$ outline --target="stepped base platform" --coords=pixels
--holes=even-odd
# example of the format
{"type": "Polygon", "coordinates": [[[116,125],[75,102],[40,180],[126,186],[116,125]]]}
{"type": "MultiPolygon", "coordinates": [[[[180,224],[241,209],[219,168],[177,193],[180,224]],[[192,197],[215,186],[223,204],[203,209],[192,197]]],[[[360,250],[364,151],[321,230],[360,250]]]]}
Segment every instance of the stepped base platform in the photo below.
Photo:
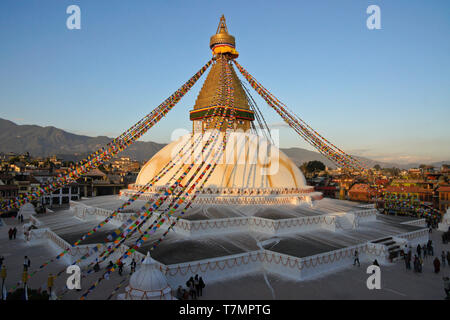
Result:
{"type": "MultiPolygon", "coordinates": [[[[175,227],[151,253],[152,257],[157,261],[172,286],[177,286],[186,282],[185,277],[197,273],[212,281],[262,270],[299,280],[307,279],[351,265],[353,261],[354,251],[358,250],[361,262],[371,262],[376,258],[380,264],[386,264],[392,261],[392,252],[407,245],[414,246],[428,242],[429,233],[422,220],[380,215],[373,208],[350,202],[331,199],[323,199],[314,202],[312,206],[308,204],[296,206],[259,207],[219,206],[196,206],[190,214],[180,220],[175,227]]],[[[70,209],[33,218],[46,233],[50,239],[60,247],[65,249],[92,229],[113,212],[110,208],[116,208],[124,202],[117,196],[103,196],[71,203],[70,209]]],[[[97,244],[107,245],[106,236],[129,218],[132,213],[119,213],[117,218],[84,241],[78,250],[71,255],[73,261],[90,250],[97,244]]],[[[159,229],[132,255],[139,262],[161,236],[167,227],[167,223],[159,229]]],[[[140,234],[136,233],[109,259],[114,260],[132,245],[140,234]]],[[[133,205],[139,207],[143,204],[138,200],[133,205]]]]}

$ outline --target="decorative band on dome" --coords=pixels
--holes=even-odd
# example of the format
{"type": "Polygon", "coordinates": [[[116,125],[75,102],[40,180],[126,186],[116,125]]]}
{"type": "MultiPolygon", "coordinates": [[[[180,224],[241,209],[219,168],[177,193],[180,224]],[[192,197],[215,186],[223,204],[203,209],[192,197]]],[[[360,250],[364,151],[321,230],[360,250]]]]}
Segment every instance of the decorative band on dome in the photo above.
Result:
{"type": "Polygon", "coordinates": [[[219,113],[223,113],[223,109],[226,109],[224,116],[226,117],[230,117],[231,115],[231,109],[234,109],[233,116],[240,119],[253,121],[255,119],[253,111],[234,107],[233,108],[229,107],[219,106],[211,106],[213,107],[209,107],[190,111],[190,120],[197,120],[210,117],[212,116],[210,111],[208,110],[219,108],[219,113]]]}
{"type": "Polygon", "coordinates": [[[239,54],[236,50],[234,46],[230,44],[217,44],[212,47],[212,50],[213,54],[218,54],[229,53],[237,57],[239,54]]]}

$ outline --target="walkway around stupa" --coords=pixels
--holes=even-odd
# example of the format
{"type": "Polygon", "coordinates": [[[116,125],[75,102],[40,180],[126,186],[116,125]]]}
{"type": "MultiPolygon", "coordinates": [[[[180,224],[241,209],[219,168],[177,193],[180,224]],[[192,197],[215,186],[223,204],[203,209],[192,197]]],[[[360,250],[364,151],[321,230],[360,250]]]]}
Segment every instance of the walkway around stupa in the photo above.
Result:
{"type": "MultiPolygon", "coordinates": [[[[441,274],[432,273],[432,258],[425,259],[424,274],[405,271],[403,262],[391,263],[382,263],[382,290],[368,290],[365,284],[367,277],[366,268],[372,261],[362,261],[361,268],[353,267],[351,261],[343,268],[332,273],[324,273],[319,276],[297,281],[269,271],[268,275],[269,283],[275,293],[275,299],[443,299],[442,276],[449,275],[450,266],[441,267],[441,274]]],[[[14,218],[5,218],[0,229],[0,254],[5,255],[5,264],[8,268],[8,276],[6,280],[7,289],[12,287],[21,277],[23,256],[27,255],[31,258],[33,270],[60,252],[60,248],[43,236],[40,241],[26,241],[20,231],[16,240],[7,240],[7,229],[14,225],[21,229],[21,225],[14,218]]],[[[263,279],[263,270],[259,269],[254,272],[243,273],[230,277],[225,266],[224,278],[214,280],[204,275],[207,284],[202,299],[272,299],[271,291],[263,279]]],[[[35,289],[39,288],[46,289],[47,277],[49,272],[55,274],[65,268],[69,262],[64,260],[50,265],[30,279],[30,287],[35,289]]],[[[97,289],[87,299],[106,299],[123,278],[114,272],[108,281],[103,281],[97,289]]],[[[450,250],[450,244],[442,245],[440,240],[441,232],[434,231],[431,236],[435,245],[435,251],[437,255],[443,250],[450,250]]],[[[67,278],[64,274],[55,281],[55,289],[58,295],[65,291],[64,286],[67,278]]],[[[81,281],[83,289],[97,279],[101,273],[93,273],[81,281]]],[[[74,290],[66,293],[61,299],[78,299],[82,293],[74,290]]],[[[192,275],[191,270],[195,271],[196,266],[182,270],[187,273],[183,280],[192,275]]],[[[79,252],[74,254],[80,254],[87,249],[82,245],[79,252]]],[[[225,265],[226,261],[219,262],[218,270],[225,265]]],[[[124,273],[130,272],[126,265],[124,273]]],[[[260,252],[259,257],[266,259],[260,252]]],[[[124,292],[122,288],[118,293],[124,292]]],[[[258,255],[252,254],[253,258],[258,255]]],[[[173,289],[176,285],[171,284],[173,289]]],[[[136,255],[142,257],[141,253],[136,255]]]]}
{"type": "MultiPolygon", "coordinates": [[[[398,241],[407,240],[413,247],[428,240],[428,231],[423,228],[423,221],[419,220],[397,223],[382,220],[372,208],[359,208],[360,210],[331,214],[275,220],[255,216],[202,220],[190,220],[182,219],[170,235],[152,254],[172,287],[185,283],[187,277],[193,274],[201,275],[210,282],[243,275],[263,270],[298,280],[309,279],[352,265],[355,249],[359,252],[361,261],[369,262],[376,259],[382,264],[388,263],[388,251],[386,246],[375,241],[391,235],[398,241]],[[277,239],[280,235],[280,242],[275,246],[266,246],[261,250],[256,243],[272,239],[277,239]]],[[[72,243],[110,214],[112,210],[88,206],[78,202],[71,202],[71,210],[32,218],[35,224],[42,227],[32,232],[30,242],[47,240],[61,249],[70,248],[72,243]],[[59,227],[58,218],[63,222],[63,228],[59,227]],[[72,232],[73,228],[78,228],[76,232],[72,232]]],[[[100,232],[96,239],[92,239],[86,244],[70,249],[65,261],[68,264],[89,253],[96,247],[102,251],[109,244],[101,241],[114,227],[126,221],[131,213],[125,213],[113,221],[113,225],[100,232]]],[[[163,229],[154,234],[141,249],[130,256],[140,262],[144,258],[144,254],[161,235],[163,229]]],[[[129,240],[104,262],[105,266],[109,260],[114,260],[126,251],[136,238],[129,240]]],[[[83,261],[82,266],[93,261],[89,258],[83,261]]]]}

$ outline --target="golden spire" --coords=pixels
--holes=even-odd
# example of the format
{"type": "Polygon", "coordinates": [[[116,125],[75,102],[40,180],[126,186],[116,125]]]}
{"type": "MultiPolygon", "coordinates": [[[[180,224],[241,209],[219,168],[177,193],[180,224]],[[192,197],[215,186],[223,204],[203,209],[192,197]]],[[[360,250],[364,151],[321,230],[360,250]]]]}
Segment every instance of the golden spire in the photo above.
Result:
{"type": "MultiPolygon", "coordinates": [[[[236,118],[235,128],[246,130],[250,128],[250,122],[254,120],[254,113],[250,109],[248,101],[245,92],[235,71],[230,61],[238,56],[235,46],[235,38],[229,34],[224,15],[221,16],[217,29],[216,34],[211,37],[210,42],[210,46],[214,55],[214,62],[206,79],[199,93],[193,109],[190,113],[190,118],[194,123],[194,131],[196,132],[205,130],[214,122],[211,116],[215,110],[225,108],[229,110],[234,110],[232,114],[234,114],[236,118]],[[229,92],[232,92],[232,99],[229,99],[229,92]],[[227,90],[230,86],[232,90],[227,90]],[[228,68],[229,73],[225,72],[228,68]]],[[[227,117],[231,115],[231,111],[226,111],[227,117]]]]}
{"type": "Polygon", "coordinates": [[[228,30],[226,24],[225,18],[223,14],[220,19],[219,24],[217,29],[216,34],[223,33],[227,33],[228,35],[228,30]]]}
{"type": "Polygon", "coordinates": [[[221,53],[225,53],[227,52],[233,54],[236,59],[238,55],[235,49],[235,37],[229,34],[224,15],[222,15],[220,19],[218,27],[215,35],[210,38],[210,47],[213,51],[214,54],[221,53]]]}

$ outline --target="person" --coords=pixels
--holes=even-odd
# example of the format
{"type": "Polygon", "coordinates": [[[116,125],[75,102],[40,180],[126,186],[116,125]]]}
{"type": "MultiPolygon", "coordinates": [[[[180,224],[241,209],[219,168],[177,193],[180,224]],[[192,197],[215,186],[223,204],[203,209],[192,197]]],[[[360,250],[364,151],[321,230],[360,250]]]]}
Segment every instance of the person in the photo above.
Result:
{"type": "Polygon", "coordinates": [[[111,261],[109,261],[107,268],[107,269],[111,269],[113,266],[113,262],[111,261]]]}
{"type": "Polygon", "coordinates": [[[97,260],[93,268],[95,272],[98,272],[100,269],[99,263],[97,260]]]}
{"type": "Polygon", "coordinates": [[[418,260],[418,272],[421,273],[422,273],[423,267],[423,261],[422,257],[419,257],[418,260]]]}
{"type": "Polygon", "coordinates": [[[205,284],[201,276],[199,278],[199,295],[202,296],[202,292],[204,287],[205,287],[205,284]]]}
{"type": "Polygon", "coordinates": [[[414,272],[418,272],[419,268],[418,267],[418,259],[417,255],[414,255],[414,259],[413,263],[414,267],[414,272]]]}
{"type": "Polygon", "coordinates": [[[49,291],[49,292],[51,296],[53,285],[54,287],[54,281],[55,279],[51,273],[50,273],[47,280],[47,287],[49,291]]]}
{"type": "Polygon", "coordinates": [[[31,261],[26,255],[24,258],[24,264],[23,262],[24,267],[24,271],[27,271],[28,269],[31,265],[31,261]]]}
{"type": "Polygon", "coordinates": [[[8,232],[9,240],[12,240],[13,233],[13,229],[11,227],[8,232]]]}
{"type": "Polygon", "coordinates": [[[405,256],[406,258],[406,256],[408,252],[408,248],[406,244],[402,250],[404,258],[405,256]]]}
{"type": "Polygon", "coordinates": [[[416,249],[417,253],[417,256],[420,257],[421,255],[421,248],[420,244],[418,244],[416,249]]]}
{"type": "Polygon", "coordinates": [[[450,281],[449,277],[443,277],[444,283],[444,290],[446,294],[446,298],[444,299],[450,299],[450,281]]]}
{"type": "Polygon", "coordinates": [[[17,228],[15,226],[12,231],[13,239],[16,239],[17,232],[17,228]]]}
{"type": "Polygon", "coordinates": [[[199,277],[197,273],[194,278],[194,286],[196,291],[196,295],[198,298],[200,289],[199,286],[199,277]]]}
{"type": "Polygon", "coordinates": [[[20,217],[20,222],[23,223],[24,221],[23,214],[21,214],[20,217]]]}
{"type": "Polygon", "coordinates": [[[427,246],[424,244],[422,248],[423,252],[424,259],[426,259],[427,255],[427,246]]]}
{"type": "Polygon", "coordinates": [[[408,254],[404,254],[405,267],[407,271],[408,270],[410,269],[410,261],[408,259],[408,254]]]}
{"type": "Polygon", "coordinates": [[[444,251],[443,250],[441,254],[442,266],[445,267],[446,260],[446,256],[444,251]]]}
{"type": "Polygon", "coordinates": [[[436,257],[434,260],[433,264],[434,266],[434,271],[435,273],[439,273],[440,269],[440,262],[438,258],[436,257]]]}
{"type": "Polygon", "coordinates": [[[193,283],[194,282],[193,277],[190,277],[186,283],[186,287],[189,288],[190,286],[191,281],[193,283]]]}
{"type": "Polygon", "coordinates": [[[353,265],[356,265],[357,262],[359,267],[360,266],[359,255],[359,254],[358,250],[355,250],[354,257],[354,261],[353,265]]]}
{"type": "Polygon", "coordinates": [[[431,239],[430,242],[430,244],[428,250],[430,255],[433,256],[434,256],[434,250],[431,239]]]}
{"type": "Polygon", "coordinates": [[[195,300],[196,298],[196,292],[194,284],[194,281],[191,276],[191,279],[189,281],[189,293],[192,299],[195,300]],[[192,278],[192,282],[191,280],[192,278]]]}
{"type": "Polygon", "coordinates": [[[450,265],[450,251],[447,251],[447,256],[446,254],[447,257],[447,261],[449,267],[450,265]]]}
{"type": "Polygon", "coordinates": [[[123,263],[121,260],[118,264],[118,272],[120,276],[122,276],[123,268],[123,263]]]}
{"type": "Polygon", "coordinates": [[[188,300],[189,298],[189,292],[185,289],[183,289],[183,300],[188,300]]]}
{"type": "Polygon", "coordinates": [[[176,297],[178,300],[182,300],[183,298],[183,290],[181,285],[179,285],[176,293],[176,297]]]}
{"type": "Polygon", "coordinates": [[[3,256],[0,256],[0,269],[1,269],[3,264],[4,258],[3,256]]]}
{"type": "Polygon", "coordinates": [[[131,263],[130,264],[131,268],[130,273],[130,275],[134,273],[136,268],[136,262],[134,258],[133,258],[131,263]]]}

